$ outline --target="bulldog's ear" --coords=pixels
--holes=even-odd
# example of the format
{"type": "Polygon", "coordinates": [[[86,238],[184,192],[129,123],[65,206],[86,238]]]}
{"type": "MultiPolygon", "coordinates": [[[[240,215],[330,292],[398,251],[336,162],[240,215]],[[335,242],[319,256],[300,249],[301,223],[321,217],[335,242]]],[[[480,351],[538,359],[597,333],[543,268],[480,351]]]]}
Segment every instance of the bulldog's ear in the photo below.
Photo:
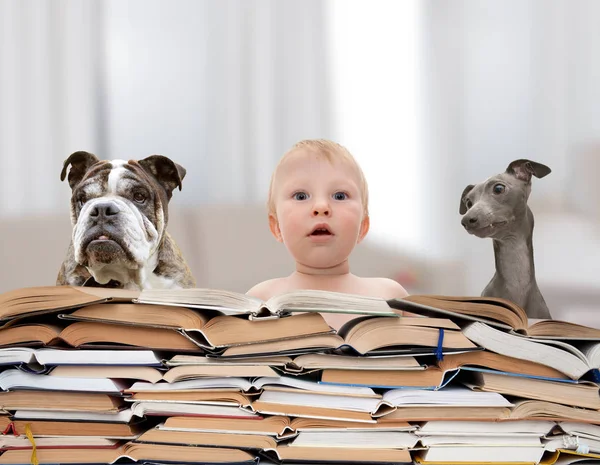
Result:
{"type": "Polygon", "coordinates": [[[182,186],[182,181],[187,171],[181,166],[171,160],[167,157],[160,155],[153,155],[137,162],[150,174],[157,179],[159,183],[165,190],[167,194],[167,198],[170,199],[172,195],[172,191],[177,187],[181,190],[182,186]]]}
{"type": "Polygon", "coordinates": [[[68,181],[71,188],[72,189],[81,181],[85,174],[91,166],[100,160],[93,154],[83,151],[73,152],[65,161],[60,176],[61,182],[65,179],[69,165],[71,165],[68,176],[68,181]]]}
{"type": "Polygon", "coordinates": [[[510,174],[516,177],[516,178],[525,182],[530,182],[532,175],[541,178],[551,173],[551,169],[546,165],[525,159],[519,159],[510,163],[506,170],[506,173],[510,174]]]}
{"type": "Polygon", "coordinates": [[[461,193],[459,212],[462,215],[466,214],[467,208],[465,200],[465,196],[474,188],[474,185],[468,185],[463,191],[462,195],[461,193]]]}

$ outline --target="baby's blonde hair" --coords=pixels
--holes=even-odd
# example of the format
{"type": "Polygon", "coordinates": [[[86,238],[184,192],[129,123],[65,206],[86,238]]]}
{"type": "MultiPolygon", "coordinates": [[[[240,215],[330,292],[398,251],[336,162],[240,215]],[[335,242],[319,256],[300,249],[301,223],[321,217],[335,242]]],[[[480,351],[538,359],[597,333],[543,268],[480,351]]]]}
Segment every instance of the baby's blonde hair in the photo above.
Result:
{"type": "Polygon", "coordinates": [[[350,152],[343,146],[335,142],[324,139],[312,139],[307,140],[303,140],[297,143],[281,157],[271,177],[267,203],[269,214],[275,215],[275,203],[273,198],[273,194],[276,175],[280,167],[287,158],[294,152],[299,149],[304,149],[313,151],[323,156],[330,162],[337,160],[341,160],[346,162],[353,166],[358,175],[359,181],[359,188],[361,192],[361,198],[364,210],[364,215],[368,217],[368,187],[366,179],[362,170],[357,162],[350,152]]]}

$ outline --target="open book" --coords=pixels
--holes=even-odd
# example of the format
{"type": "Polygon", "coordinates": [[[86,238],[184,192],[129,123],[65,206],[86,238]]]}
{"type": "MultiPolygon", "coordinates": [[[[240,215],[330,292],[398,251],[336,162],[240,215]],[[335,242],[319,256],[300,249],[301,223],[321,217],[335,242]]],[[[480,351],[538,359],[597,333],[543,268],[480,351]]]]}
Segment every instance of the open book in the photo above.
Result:
{"type": "Polygon", "coordinates": [[[600,343],[593,344],[577,347],[558,340],[538,340],[530,339],[497,330],[481,322],[474,322],[463,328],[463,334],[469,339],[485,349],[507,356],[539,363],[553,368],[567,375],[572,379],[577,380],[589,371],[600,367],[600,343]]]}
{"type": "Polygon", "coordinates": [[[390,308],[384,299],[357,295],[317,290],[301,290],[284,293],[273,297],[266,301],[244,294],[225,290],[193,288],[172,290],[158,289],[148,289],[142,291],[135,302],[140,303],[170,305],[202,309],[217,310],[225,314],[247,314],[251,319],[263,317],[275,317],[294,312],[317,312],[398,317],[399,315],[390,308]]]}
{"type": "Polygon", "coordinates": [[[506,330],[525,330],[528,325],[527,315],[521,307],[506,299],[489,297],[470,297],[430,295],[410,295],[401,299],[393,299],[387,301],[390,307],[396,309],[430,317],[444,317],[465,322],[474,321],[482,321],[493,327],[506,330]]]}
{"type": "Polygon", "coordinates": [[[122,330],[124,324],[131,327],[125,331],[150,329],[173,330],[181,334],[202,348],[213,351],[226,347],[267,341],[300,338],[317,334],[326,334],[334,332],[319,313],[311,313],[295,315],[274,319],[260,318],[255,321],[231,315],[212,315],[187,308],[159,305],[118,303],[95,305],[79,309],[70,314],[60,314],[58,318],[83,322],[105,323],[120,326],[122,330]]]}
{"type": "Polygon", "coordinates": [[[39,286],[41,287],[21,288],[0,294],[0,323],[23,317],[52,312],[63,311],[97,303],[112,301],[130,302],[138,296],[140,292],[119,289],[69,286],[39,286]]]}

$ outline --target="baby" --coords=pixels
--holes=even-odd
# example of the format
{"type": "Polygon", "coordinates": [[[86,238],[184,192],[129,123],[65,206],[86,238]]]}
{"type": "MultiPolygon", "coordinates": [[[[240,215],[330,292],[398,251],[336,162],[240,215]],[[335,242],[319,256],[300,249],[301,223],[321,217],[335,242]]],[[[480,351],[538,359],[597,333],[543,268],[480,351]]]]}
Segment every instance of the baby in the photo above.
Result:
{"type": "MultiPolygon", "coordinates": [[[[398,282],[385,278],[362,278],[351,274],[348,259],[355,246],[363,240],[369,229],[367,182],[359,165],[347,149],[337,143],[326,140],[306,140],[298,143],[282,157],[272,176],[268,198],[269,226],[274,237],[284,244],[296,262],[296,269],[291,275],[262,282],[249,290],[248,294],[265,300],[277,294],[300,289],[315,289],[379,297],[386,299],[403,297],[408,294],[398,282]]],[[[354,316],[339,314],[324,314],[329,325],[336,329],[354,316]]]]}

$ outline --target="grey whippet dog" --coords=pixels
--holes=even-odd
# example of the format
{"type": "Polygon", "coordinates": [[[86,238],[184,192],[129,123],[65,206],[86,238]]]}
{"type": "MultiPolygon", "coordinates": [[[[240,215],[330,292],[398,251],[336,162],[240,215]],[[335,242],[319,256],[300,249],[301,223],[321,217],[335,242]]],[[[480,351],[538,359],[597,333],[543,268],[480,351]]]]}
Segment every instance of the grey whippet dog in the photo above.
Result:
{"type": "Polygon", "coordinates": [[[496,273],[482,292],[482,296],[499,297],[507,299],[524,308],[529,318],[552,318],[536,282],[532,238],[534,226],[534,216],[527,203],[531,190],[531,176],[541,178],[552,172],[548,166],[521,158],[510,163],[505,172],[492,177],[476,185],[467,185],[461,196],[459,213],[463,216],[461,222],[467,232],[481,238],[493,238],[496,273]]]}

